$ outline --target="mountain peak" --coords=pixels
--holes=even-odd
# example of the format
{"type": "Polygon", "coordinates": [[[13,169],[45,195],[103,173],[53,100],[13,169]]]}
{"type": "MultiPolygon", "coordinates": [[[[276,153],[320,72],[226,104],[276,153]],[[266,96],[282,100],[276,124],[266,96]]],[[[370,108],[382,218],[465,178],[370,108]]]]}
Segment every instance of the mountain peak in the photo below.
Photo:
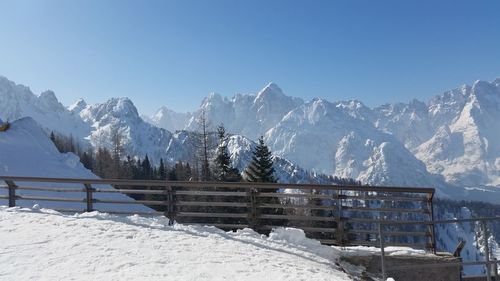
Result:
{"type": "Polygon", "coordinates": [[[79,98],[79,99],[72,104],[73,105],[68,106],[68,110],[70,110],[72,112],[78,112],[78,113],[86,107],[87,105],[86,101],[82,98],[79,98]]]}
{"type": "Polygon", "coordinates": [[[57,110],[61,109],[63,107],[59,102],[53,91],[49,90],[42,92],[39,97],[39,99],[40,103],[48,109],[57,110]]]}
{"type": "Polygon", "coordinates": [[[281,97],[286,96],[283,92],[281,88],[275,83],[273,82],[269,82],[257,95],[256,100],[262,99],[266,97],[281,97]]]}

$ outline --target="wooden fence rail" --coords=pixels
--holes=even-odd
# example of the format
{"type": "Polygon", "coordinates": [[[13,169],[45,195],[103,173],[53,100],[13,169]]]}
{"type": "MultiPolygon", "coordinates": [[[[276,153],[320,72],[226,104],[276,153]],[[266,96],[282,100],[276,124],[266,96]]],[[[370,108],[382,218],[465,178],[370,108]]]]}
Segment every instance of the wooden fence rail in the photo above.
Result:
{"type": "Polygon", "coordinates": [[[339,185],[252,183],[155,181],[24,177],[0,176],[0,180],[6,184],[0,186],[0,205],[6,199],[11,207],[22,204],[47,201],[66,202],[77,207],[55,209],[64,212],[87,212],[96,210],[104,212],[120,214],[165,215],[171,223],[177,222],[189,224],[197,223],[211,225],[228,230],[249,227],[257,231],[265,233],[276,227],[294,227],[303,229],[307,236],[317,239],[326,244],[345,245],[379,245],[378,224],[383,219],[386,223],[412,221],[423,222],[420,228],[409,224],[394,224],[384,232],[384,245],[400,245],[426,248],[434,251],[435,243],[434,225],[425,223],[432,221],[434,188],[383,187],[339,185]],[[128,200],[102,199],[99,194],[122,193],[134,199],[128,200]],[[151,208],[152,212],[133,212],[126,209],[128,204],[142,204],[151,208]],[[122,205],[122,210],[108,211],[106,205],[122,205]],[[62,194],[79,194],[75,197],[69,198],[62,194]]]}

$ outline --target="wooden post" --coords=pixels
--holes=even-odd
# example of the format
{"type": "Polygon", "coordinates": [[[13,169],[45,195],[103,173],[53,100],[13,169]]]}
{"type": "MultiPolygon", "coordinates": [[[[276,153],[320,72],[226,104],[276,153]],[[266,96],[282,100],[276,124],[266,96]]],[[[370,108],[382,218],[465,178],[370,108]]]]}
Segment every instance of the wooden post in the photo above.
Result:
{"type": "Polygon", "coordinates": [[[494,263],[494,277],[495,279],[493,280],[498,281],[499,281],[498,268],[498,260],[495,258],[493,259],[494,263]]]}
{"type": "Polygon", "coordinates": [[[16,205],[16,191],[15,191],[17,187],[15,183],[14,182],[10,180],[7,180],[5,181],[8,186],[9,205],[9,207],[15,207],[16,205]]]}
{"type": "Polygon", "coordinates": [[[384,238],[385,240],[383,233],[380,221],[378,226],[379,238],[379,242],[381,253],[381,262],[382,280],[386,281],[387,277],[385,262],[385,257],[384,238]]]}
{"type": "MultiPolygon", "coordinates": [[[[436,246],[437,248],[436,242],[436,238],[435,227],[434,223],[433,223],[429,225],[430,229],[431,239],[431,251],[434,253],[432,254],[436,254],[436,246]]],[[[433,194],[431,194],[428,198],[428,202],[427,202],[429,209],[429,215],[431,222],[434,222],[434,215],[433,198],[433,194]]]]}
{"type": "Polygon", "coordinates": [[[93,210],[93,196],[92,191],[93,193],[93,189],[91,185],[92,184],[84,184],[86,193],[86,212],[92,212],[93,210]]]}
{"type": "Polygon", "coordinates": [[[251,188],[247,194],[247,196],[249,196],[250,203],[249,222],[249,227],[254,230],[257,231],[258,226],[257,213],[257,203],[256,196],[254,196],[258,193],[255,188],[251,188]]]}
{"type": "Polygon", "coordinates": [[[486,272],[487,281],[491,281],[491,274],[490,259],[490,255],[488,234],[487,225],[485,220],[481,220],[481,225],[483,229],[483,233],[485,246],[486,272]]]}
{"type": "Polygon", "coordinates": [[[173,191],[172,186],[171,186],[167,184],[165,187],[165,190],[167,198],[166,198],[168,203],[166,213],[166,218],[167,216],[169,220],[168,225],[173,225],[175,222],[175,203],[173,191]]]}
{"type": "Polygon", "coordinates": [[[342,194],[341,190],[338,190],[336,196],[337,194],[337,219],[336,217],[337,224],[336,235],[336,239],[338,246],[343,246],[344,244],[344,223],[342,220],[342,200],[341,196],[342,194]]]}

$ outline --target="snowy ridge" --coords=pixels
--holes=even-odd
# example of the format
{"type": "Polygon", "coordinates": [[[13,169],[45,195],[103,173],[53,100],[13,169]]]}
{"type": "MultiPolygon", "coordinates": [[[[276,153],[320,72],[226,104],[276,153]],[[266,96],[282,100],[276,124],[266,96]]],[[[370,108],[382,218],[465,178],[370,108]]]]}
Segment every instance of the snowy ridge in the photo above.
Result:
{"type": "Polygon", "coordinates": [[[127,98],[112,98],[104,103],[92,105],[88,105],[78,113],[84,121],[92,127],[92,131],[88,138],[94,147],[103,147],[112,148],[112,135],[117,133],[121,135],[124,148],[127,154],[143,158],[147,154],[154,163],[159,163],[160,158],[166,158],[166,150],[172,138],[172,133],[166,130],[161,129],[143,121],[131,100],[127,98]]]}
{"type": "Polygon", "coordinates": [[[16,84],[0,75],[0,118],[11,121],[24,117],[29,116],[36,120],[44,129],[70,135],[81,138],[87,136],[90,131],[89,126],[82,121],[79,117],[74,115],[63,106],[57,99],[53,91],[45,91],[38,96],[34,95],[28,87],[16,84]]]}

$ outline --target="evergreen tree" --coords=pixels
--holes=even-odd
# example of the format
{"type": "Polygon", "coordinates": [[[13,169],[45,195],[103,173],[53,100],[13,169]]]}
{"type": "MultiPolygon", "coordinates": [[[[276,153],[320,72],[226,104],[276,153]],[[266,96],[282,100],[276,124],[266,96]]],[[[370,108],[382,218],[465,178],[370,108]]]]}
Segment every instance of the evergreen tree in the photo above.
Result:
{"type": "Polygon", "coordinates": [[[84,153],[80,156],[80,160],[84,167],[92,171],[93,171],[93,153],[91,149],[89,149],[88,152],[82,152],[84,153]]]}
{"type": "Polygon", "coordinates": [[[153,173],[153,172],[147,153],[145,157],[145,158],[141,164],[143,179],[148,180],[152,179],[153,173]]]}
{"type": "Polygon", "coordinates": [[[165,180],[167,178],[167,174],[166,170],[165,165],[162,158],[160,158],[160,165],[158,169],[158,175],[160,180],[165,180]]]}
{"type": "Polygon", "coordinates": [[[217,148],[216,155],[214,162],[214,176],[217,181],[228,181],[229,176],[232,170],[230,163],[230,158],[229,153],[227,147],[227,138],[224,127],[222,124],[217,128],[217,132],[219,140],[219,144],[217,148]]]}
{"type": "Polygon", "coordinates": [[[246,181],[253,182],[269,182],[273,183],[277,181],[274,175],[273,161],[271,157],[271,153],[268,147],[264,143],[263,137],[261,136],[258,141],[259,142],[256,148],[253,152],[252,160],[243,173],[243,177],[246,181]]]}

